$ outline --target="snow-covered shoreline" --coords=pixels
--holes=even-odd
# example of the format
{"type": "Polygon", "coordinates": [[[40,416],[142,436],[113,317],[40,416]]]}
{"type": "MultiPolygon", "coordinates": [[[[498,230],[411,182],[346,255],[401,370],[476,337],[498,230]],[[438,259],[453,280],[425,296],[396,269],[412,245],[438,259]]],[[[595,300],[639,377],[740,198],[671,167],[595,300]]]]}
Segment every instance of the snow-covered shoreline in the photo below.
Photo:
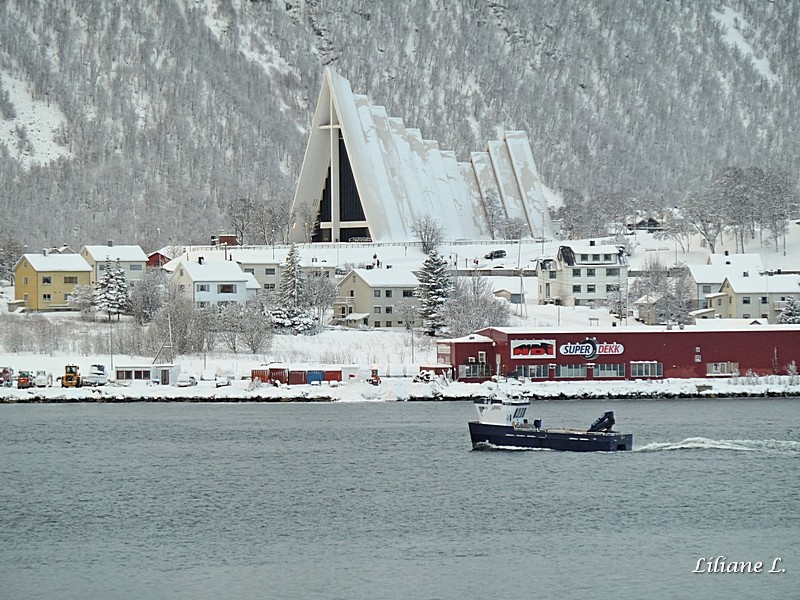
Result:
{"type": "Polygon", "coordinates": [[[247,380],[236,380],[229,386],[217,388],[213,381],[201,381],[197,386],[185,387],[150,385],[144,382],[131,385],[112,384],[94,388],[0,388],[0,404],[104,403],[164,402],[244,403],[285,402],[342,402],[445,401],[463,401],[507,395],[527,397],[534,401],[608,399],[620,400],[639,399],[767,397],[800,397],[800,380],[786,376],[768,376],[758,378],[686,379],[611,381],[532,382],[520,383],[512,380],[477,384],[437,381],[430,383],[416,383],[410,378],[385,378],[378,387],[363,381],[346,382],[334,387],[328,385],[254,386],[247,380]]]}

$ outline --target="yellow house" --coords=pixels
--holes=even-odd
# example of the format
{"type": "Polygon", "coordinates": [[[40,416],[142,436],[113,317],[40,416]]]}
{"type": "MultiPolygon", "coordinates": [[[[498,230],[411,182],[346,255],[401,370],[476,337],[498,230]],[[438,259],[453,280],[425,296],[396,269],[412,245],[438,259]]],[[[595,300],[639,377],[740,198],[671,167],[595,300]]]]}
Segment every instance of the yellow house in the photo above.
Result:
{"type": "Polygon", "coordinates": [[[63,310],[67,308],[67,299],[76,285],[90,285],[91,275],[91,266],[78,254],[53,254],[45,251],[40,254],[22,254],[14,268],[15,286],[15,300],[24,300],[27,310],[35,311],[63,310]]]}

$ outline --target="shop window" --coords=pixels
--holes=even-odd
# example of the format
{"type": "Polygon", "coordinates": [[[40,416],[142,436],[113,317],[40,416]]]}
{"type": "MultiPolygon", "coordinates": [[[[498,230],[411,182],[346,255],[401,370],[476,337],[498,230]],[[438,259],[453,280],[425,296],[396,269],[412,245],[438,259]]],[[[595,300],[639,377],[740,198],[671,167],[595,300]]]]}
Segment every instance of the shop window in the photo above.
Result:
{"type": "Polygon", "coordinates": [[[663,364],[655,361],[644,361],[640,362],[630,362],[630,376],[633,378],[663,377],[663,364]]]}
{"type": "Polygon", "coordinates": [[[585,378],[587,374],[586,364],[571,364],[569,365],[557,365],[555,371],[556,378],[585,378]]]}
{"type": "Polygon", "coordinates": [[[594,368],[594,376],[597,378],[625,378],[625,363],[604,364],[600,364],[596,364],[594,368]]]}

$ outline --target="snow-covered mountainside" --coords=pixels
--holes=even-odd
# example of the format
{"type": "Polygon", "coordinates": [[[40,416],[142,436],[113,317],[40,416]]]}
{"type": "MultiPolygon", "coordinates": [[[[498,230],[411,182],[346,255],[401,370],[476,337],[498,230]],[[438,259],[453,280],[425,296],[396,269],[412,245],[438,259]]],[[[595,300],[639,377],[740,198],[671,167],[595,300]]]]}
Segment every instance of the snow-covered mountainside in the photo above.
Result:
{"type": "Polygon", "coordinates": [[[490,0],[378,2],[363,0],[293,0],[285,2],[234,0],[154,0],[149,2],[107,3],[90,0],[48,3],[11,0],[0,4],[0,226],[31,247],[114,239],[152,249],[176,238],[199,243],[226,227],[221,205],[235,198],[271,198],[289,204],[299,172],[324,65],[331,64],[361,93],[464,159],[503,130],[526,130],[545,182],[553,188],[598,193],[630,192],[672,207],[691,182],[727,165],[782,168],[797,181],[800,54],[800,3],[720,1],[699,3],[595,0],[498,3],[490,0]]]}

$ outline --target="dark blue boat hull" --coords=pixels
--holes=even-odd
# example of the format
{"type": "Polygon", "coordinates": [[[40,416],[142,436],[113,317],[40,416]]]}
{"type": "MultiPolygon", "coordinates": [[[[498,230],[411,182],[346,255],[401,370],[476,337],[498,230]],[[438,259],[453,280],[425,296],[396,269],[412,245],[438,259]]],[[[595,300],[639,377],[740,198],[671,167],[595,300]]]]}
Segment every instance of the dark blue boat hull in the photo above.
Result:
{"type": "Polygon", "coordinates": [[[633,435],[614,432],[566,432],[529,428],[515,428],[509,425],[499,425],[485,424],[474,421],[469,423],[469,428],[473,449],[481,449],[489,447],[502,447],[548,449],[566,451],[588,452],[595,451],[632,451],[633,435]]]}

